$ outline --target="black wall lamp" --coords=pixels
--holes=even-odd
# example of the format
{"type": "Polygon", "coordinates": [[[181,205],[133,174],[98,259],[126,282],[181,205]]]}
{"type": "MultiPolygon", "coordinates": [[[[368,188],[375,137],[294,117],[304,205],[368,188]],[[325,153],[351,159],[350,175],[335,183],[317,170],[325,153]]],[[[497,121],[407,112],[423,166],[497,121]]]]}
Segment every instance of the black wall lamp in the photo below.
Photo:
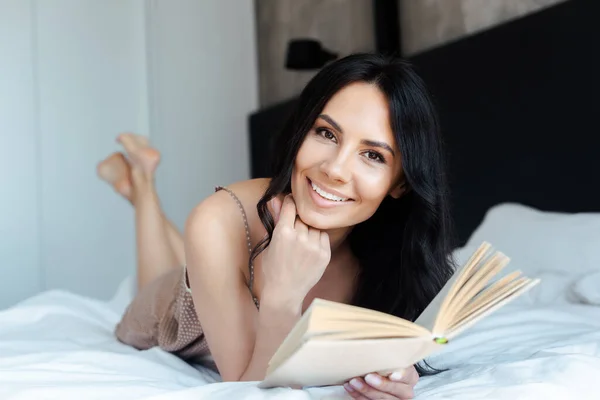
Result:
{"type": "Polygon", "coordinates": [[[310,70],[319,69],[324,66],[327,62],[335,60],[339,55],[324,48],[320,42],[314,39],[293,39],[288,43],[285,67],[292,70],[310,70]]]}
{"type": "MultiPolygon", "coordinates": [[[[399,4],[399,0],[373,0],[373,7],[375,43],[377,52],[390,53],[397,55],[402,55],[399,4]]],[[[302,39],[293,39],[288,42],[285,68],[292,70],[313,70],[322,68],[325,64],[338,58],[339,55],[329,50],[325,49],[317,39],[304,38],[302,39]]]]}

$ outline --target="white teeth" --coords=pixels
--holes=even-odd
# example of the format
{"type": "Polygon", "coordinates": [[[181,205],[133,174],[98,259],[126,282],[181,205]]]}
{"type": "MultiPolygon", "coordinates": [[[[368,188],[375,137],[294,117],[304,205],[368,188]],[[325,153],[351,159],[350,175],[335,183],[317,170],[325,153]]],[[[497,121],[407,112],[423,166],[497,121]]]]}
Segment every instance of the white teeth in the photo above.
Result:
{"type": "Polygon", "coordinates": [[[332,194],[326,192],[317,186],[311,181],[312,188],[322,197],[323,197],[329,200],[336,201],[345,201],[349,199],[339,197],[332,194]]]}

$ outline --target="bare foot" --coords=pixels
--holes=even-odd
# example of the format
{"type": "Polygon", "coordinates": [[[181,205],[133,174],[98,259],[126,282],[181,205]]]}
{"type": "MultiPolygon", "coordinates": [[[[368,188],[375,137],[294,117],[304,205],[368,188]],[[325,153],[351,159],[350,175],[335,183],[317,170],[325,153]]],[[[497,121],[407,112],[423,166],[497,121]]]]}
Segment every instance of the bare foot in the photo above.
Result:
{"type": "Polygon", "coordinates": [[[111,155],[97,165],[97,173],[99,177],[108,183],[113,186],[114,190],[126,198],[131,201],[132,189],[132,184],[130,174],[130,167],[122,153],[116,152],[111,155]]]}
{"type": "Polygon", "coordinates": [[[132,171],[132,175],[136,175],[141,172],[146,179],[153,179],[154,173],[160,161],[160,153],[155,149],[150,146],[147,138],[143,136],[130,133],[126,133],[118,136],[117,140],[124,148],[127,154],[132,171]]]}

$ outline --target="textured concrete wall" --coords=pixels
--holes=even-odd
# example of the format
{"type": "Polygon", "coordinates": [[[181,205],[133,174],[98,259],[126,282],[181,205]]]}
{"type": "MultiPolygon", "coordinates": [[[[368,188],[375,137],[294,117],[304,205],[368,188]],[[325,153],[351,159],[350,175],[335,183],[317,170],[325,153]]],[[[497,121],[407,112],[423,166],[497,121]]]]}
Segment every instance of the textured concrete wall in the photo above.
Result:
{"type": "MultiPolygon", "coordinates": [[[[373,26],[372,0],[255,0],[256,8],[259,69],[260,105],[264,107],[296,96],[316,71],[288,71],[284,66],[287,42],[293,38],[314,38],[320,40],[324,46],[343,56],[353,52],[375,50],[375,42],[373,26]]],[[[405,55],[413,54],[445,43],[566,0],[398,0],[402,30],[402,43],[405,55]]]]}
{"type": "Polygon", "coordinates": [[[342,55],[360,51],[371,51],[375,48],[372,7],[372,0],[256,0],[256,7],[259,69],[260,105],[264,106],[288,99],[299,93],[317,71],[292,71],[284,69],[287,44],[291,38],[313,38],[321,41],[324,47],[342,55]]]}
{"type": "Polygon", "coordinates": [[[413,54],[442,44],[539,10],[567,0],[400,0],[402,35],[402,43],[405,55],[413,54]]]}

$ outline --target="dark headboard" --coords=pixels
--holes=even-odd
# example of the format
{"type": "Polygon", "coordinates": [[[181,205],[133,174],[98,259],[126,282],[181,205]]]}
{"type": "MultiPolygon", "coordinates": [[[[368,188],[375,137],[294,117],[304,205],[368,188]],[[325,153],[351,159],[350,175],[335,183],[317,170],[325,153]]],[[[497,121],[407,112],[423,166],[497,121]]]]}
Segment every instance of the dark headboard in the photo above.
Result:
{"type": "Polygon", "coordinates": [[[435,96],[448,152],[448,157],[454,216],[461,242],[466,241],[491,206],[504,202],[517,202],[544,210],[569,212],[600,211],[600,182],[599,77],[600,44],[598,40],[600,29],[597,19],[600,14],[600,2],[596,0],[572,0],[416,56],[411,60],[435,96]]]}
{"type": "MultiPolygon", "coordinates": [[[[598,126],[598,82],[599,30],[600,0],[570,0],[563,3],[409,58],[434,94],[448,151],[448,167],[452,193],[452,207],[460,244],[464,243],[491,206],[504,202],[516,202],[545,210],[572,212],[600,211],[600,138],[598,126]]],[[[253,177],[268,176],[268,142],[294,104],[293,100],[258,112],[250,117],[253,177]]]]}

